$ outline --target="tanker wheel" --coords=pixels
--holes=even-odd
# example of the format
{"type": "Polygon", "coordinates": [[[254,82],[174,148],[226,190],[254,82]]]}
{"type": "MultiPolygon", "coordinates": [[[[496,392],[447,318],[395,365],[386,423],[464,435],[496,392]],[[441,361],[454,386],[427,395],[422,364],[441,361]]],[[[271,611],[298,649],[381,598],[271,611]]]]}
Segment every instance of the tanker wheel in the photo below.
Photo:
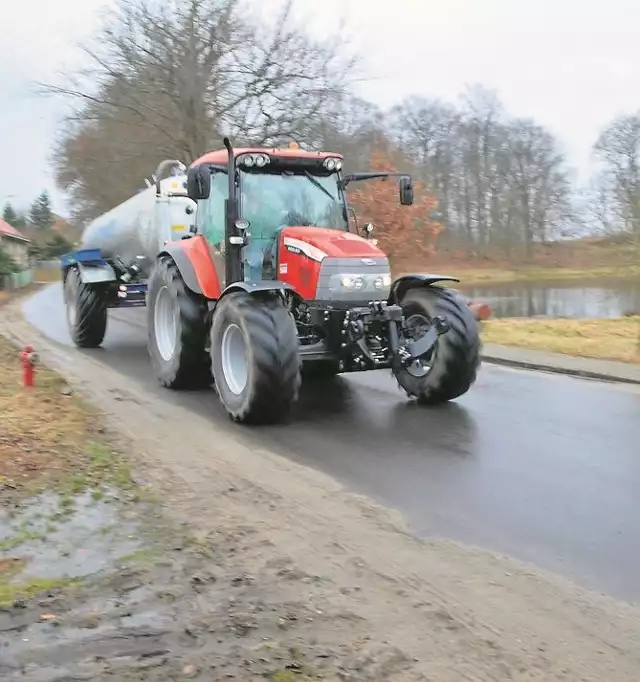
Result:
{"type": "Polygon", "coordinates": [[[211,347],[213,372],[219,397],[228,414],[234,421],[255,424],[281,422],[288,416],[298,396],[301,382],[300,363],[297,332],[293,318],[278,295],[252,296],[243,292],[229,294],[221,300],[214,313],[211,331],[211,347]]]}
{"type": "Polygon", "coordinates": [[[71,269],[66,276],[64,287],[64,293],[69,331],[75,345],[81,348],[97,348],[102,344],[106,332],[107,320],[107,305],[106,294],[103,288],[82,282],[79,272],[75,269],[71,269]]]}
{"type": "Polygon", "coordinates": [[[203,300],[188,290],[176,265],[170,259],[163,259],[156,264],[149,278],[147,300],[148,322],[148,349],[154,370],[161,384],[170,389],[195,389],[208,387],[212,381],[210,357],[206,349],[208,337],[207,308],[203,300]]]}
{"type": "Polygon", "coordinates": [[[450,329],[439,337],[433,351],[405,367],[398,356],[393,359],[392,369],[400,386],[409,396],[416,397],[421,404],[436,405],[456,398],[466,393],[475,381],[480,361],[481,344],[477,322],[467,305],[449,289],[432,286],[407,291],[400,303],[403,309],[407,335],[416,340],[430,327],[433,317],[441,315],[448,323],[450,329]]]}

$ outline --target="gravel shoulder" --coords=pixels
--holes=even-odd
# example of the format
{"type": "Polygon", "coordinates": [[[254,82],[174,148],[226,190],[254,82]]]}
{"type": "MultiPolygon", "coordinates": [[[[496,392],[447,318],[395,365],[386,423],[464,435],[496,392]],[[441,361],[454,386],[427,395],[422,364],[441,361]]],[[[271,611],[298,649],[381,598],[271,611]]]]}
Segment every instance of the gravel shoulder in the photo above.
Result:
{"type": "MultiPolygon", "coordinates": [[[[271,679],[281,682],[294,679],[463,681],[468,680],[599,680],[636,682],[640,663],[640,609],[578,588],[565,581],[495,554],[445,541],[420,542],[411,535],[397,515],[345,490],[330,478],[246,442],[241,428],[214,430],[210,422],[146,393],[139,385],[101,365],[98,357],[59,348],[28,327],[14,306],[0,312],[0,330],[22,342],[33,341],[44,359],[103,412],[124,453],[130,453],[134,479],[155,494],[166,517],[186,528],[197,546],[206,549],[203,562],[182,572],[185,592],[178,592],[177,600],[187,603],[186,616],[168,618],[165,646],[165,677],[128,671],[129,679],[177,679],[182,675],[202,679],[271,679]],[[195,633],[195,643],[178,662],[170,662],[177,643],[192,636],[185,628],[195,633]],[[207,594],[188,591],[200,571],[207,594]],[[211,674],[214,665],[225,674],[211,674]]],[[[93,671],[85,679],[101,679],[109,673],[93,671]]],[[[38,676],[20,679],[70,679],[38,676]]]]}

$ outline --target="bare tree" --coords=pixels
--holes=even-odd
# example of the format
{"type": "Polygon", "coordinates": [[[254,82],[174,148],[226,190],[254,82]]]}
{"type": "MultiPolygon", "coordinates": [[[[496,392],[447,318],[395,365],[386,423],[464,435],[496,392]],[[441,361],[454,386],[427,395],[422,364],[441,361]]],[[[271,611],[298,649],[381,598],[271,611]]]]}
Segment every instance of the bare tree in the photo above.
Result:
{"type": "Polygon", "coordinates": [[[629,232],[636,237],[640,237],[640,113],[617,118],[603,131],[594,148],[595,153],[602,162],[604,167],[597,186],[600,214],[605,205],[609,220],[614,219],[619,229],[629,232]]]}
{"type": "Polygon", "coordinates": [[[530,122],[509,119],[494,91],[475,86],[464,91],[460,108],[435,100],[410,98],[390,112],[392,134],[419,167],[419,176],[438,197],[440,220],[445,229],[439,243],[465,251],[470,256],[482,256],[498,250],[510,256],[530,249],[535,242],[547,240],[567,231],[567,227],[573,219],[570,182],[555,140],[548,132],[530,122]]]}
{"type": "Polygon", "coordinates": [[[620,221],[614,196],[613,180],[610,173],[601,170],[592,177],[587,187],[580,192],[583,201],[584,211],[584,219],[593,233],[610,236],[620,231],[620,221]]]}
{"type": "Polygon", "coordinates": [[[231,134],[239,143],[274,144],[285,139],[302,139],[308,136],[313,121],[332,110],[331,104],[344,96],[352,79],[357,75],[355,59],[346,51],[342,34],[324,42],[314,41],[291,21],[291,1],[287,2],[271,28],[258,23],[236,0],[187,0],[181,3],[150,0],[121,0],[96,37],[83,49],[89,65],[85,71],[45,88],[47,92],[68,97],[78,105],[60,134],[54,158],[58,182],[70,195],[76,215],[85,218],[97,215],[132,193],[161,157],[174,156],[188,162],[218,143],[223,134],[231,134]]]}

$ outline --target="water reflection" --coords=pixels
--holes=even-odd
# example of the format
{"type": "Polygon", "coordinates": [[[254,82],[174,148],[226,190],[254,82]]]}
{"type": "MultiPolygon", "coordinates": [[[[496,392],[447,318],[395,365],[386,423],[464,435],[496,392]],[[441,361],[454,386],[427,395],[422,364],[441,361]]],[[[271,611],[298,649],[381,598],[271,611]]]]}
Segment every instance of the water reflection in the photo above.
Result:
{"type": "Polygon", "coordinates": [[[640,314],[640,281],[596,283],[592,281],[585,283],[574,282],[568,283],[517,283],[460,287],[466,295],[483,301],[491,305],[495,318],[514,317],[533,317],[540,316],[578,318],[587,317],[618,317],[633,313],[640,314]]]}

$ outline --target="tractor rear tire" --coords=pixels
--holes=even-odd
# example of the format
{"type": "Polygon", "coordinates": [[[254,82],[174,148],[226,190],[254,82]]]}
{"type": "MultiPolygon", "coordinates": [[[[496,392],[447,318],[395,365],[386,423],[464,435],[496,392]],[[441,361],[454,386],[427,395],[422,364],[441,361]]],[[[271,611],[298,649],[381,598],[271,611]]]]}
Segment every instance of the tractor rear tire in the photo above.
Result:
{"type": "Polygon", "coordinates": [[[106,334],[107,320],[107,307],[106,292],[100,286],[83,283],[78,269],[72,268],[67,274],[64,285],[64,293],[69,331],[75,345],[80,348],[98,348],[102,343],[106,334]]]}
{"type": "Polygon", "coordinates": [[[212,382],[210,356],[206,349],[209,329],[208,322],[208,310],[203,299],[188,290],[175,263],[169,259],[163,259],[155,265],[148,281],[147,310],[148,316],[148,350],[155,373],[162,385],[175,390],[208,388],[212,382]]]}
{"type": "Polygon", "coordinates": [[[430,286],[409,290],[400,302],[406,320],[413,316],[424,319],[428,324],[435,316],[442,316],[447,322],[450,329],[439,337],[430,359],[425,360],[431,366],[424,376],[416,376],[417,372],[413,371],[403,365],[399,357],[393,358],[392,369],[400,386],[410,396],[417,398],[419,403],[427,405],[436,405],[452,400],[466,393],[475,381],[480,363],[481,342],[477,323],[470,309],[453,291],[442,287],[430,286]]]}
{"type": "Polygon", "coordinates": [[[224,297],[215,309],[211,331],[211,343],[212,365],[216,389],[223,405],[233,421],[251,424],[265,424],[282,422],[288,417],[294,404],[298,398],[301,381],[301,368],[296,327],[293,318],[280,298],[276,295],[252,296],[242,291],[224,297]]]}

